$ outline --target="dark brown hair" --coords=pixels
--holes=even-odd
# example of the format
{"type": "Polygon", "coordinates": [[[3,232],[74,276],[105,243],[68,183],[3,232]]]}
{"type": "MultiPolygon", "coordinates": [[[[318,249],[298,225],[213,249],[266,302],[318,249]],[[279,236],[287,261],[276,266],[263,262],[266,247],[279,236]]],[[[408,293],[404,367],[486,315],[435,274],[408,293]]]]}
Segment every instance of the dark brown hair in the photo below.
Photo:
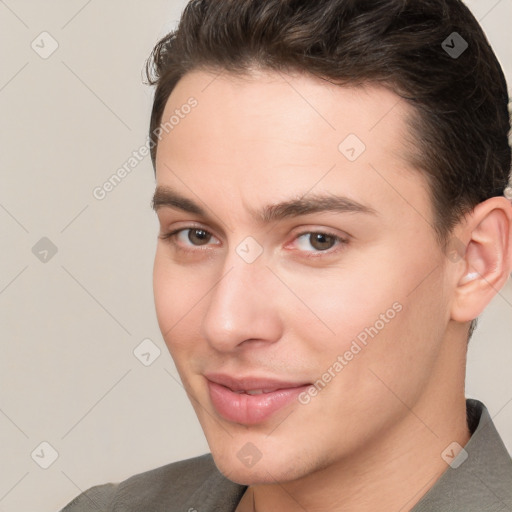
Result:
{"type": "Polygon", "coordinates": [[[154,166],[158,141],[154,130],[160,125],[166,102],[177,83],[187,72],[200,69],[246,73],[256,66],[271,70],[305,72],[341,85],[379,84],[389,88],[413,106],[414,115],[410,120],[415,149],[410,162],[423,172],[429,183],[435,214],[435,228],[440,242],[446,243],[454,225],[479,203],[491,197],[502,195],[509,179],[511,155],[508,139],[510,124],[507,87],[503,72],[479,24],[466,6],[459,0],[192,0],[184,10],[178,28],[157,43],[147,64],[146,71],[149,83],[156,86],[150,126],[151,154],[154,166]]]}
{"type": "MultiPolygon", "coordinates": [[[[466,6],[459,0],[192,0],[184,10],[178,28],[157,43],[147,64],[147,77],[156,88],[150,126],[150,138],[154,142],[151,154],[154,165],[157,146],[155,130],[160,123],[166,102],[178,81],[189,71],[199,69],[225,70],[242,74],[254,66],[283,71],[304,71],[340,84],[379,83],[390,88],[415,107],[418,114],[413,121],[418,154],[415,163],[428,177],[437,218],[435,226],[441,239],[445,238],[459,219],[485,199],[502,194],[509,180],[511,154],[508,142],[509,122],[507,86],[502,70],[480,26],[466,6]],[[454,31],[468,43],[468,48],[456,59],[441,46],[454,31]]],[[[448,40],[448,47],[464,43],[448,40]]]]}

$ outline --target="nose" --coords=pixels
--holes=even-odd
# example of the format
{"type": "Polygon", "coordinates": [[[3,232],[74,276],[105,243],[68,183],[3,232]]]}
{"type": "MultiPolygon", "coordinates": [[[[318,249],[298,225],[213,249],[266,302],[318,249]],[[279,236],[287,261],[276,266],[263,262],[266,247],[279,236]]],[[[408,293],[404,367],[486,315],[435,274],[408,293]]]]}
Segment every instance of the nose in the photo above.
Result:
{"type": "Polygon", "coordinates": [[[274,343],[282,336],[282,326],[277,302],[279,281],[266,266],[263,257],[251,263],[246,263],[234,251],[226,259],[222,274],[209,295],[209,300],[206,313],[203,317],[202,324],[202,335],[214,349],[220,352],[229,352],[235,350],[243,344],[245,348],[250,344],[274,343]]]}

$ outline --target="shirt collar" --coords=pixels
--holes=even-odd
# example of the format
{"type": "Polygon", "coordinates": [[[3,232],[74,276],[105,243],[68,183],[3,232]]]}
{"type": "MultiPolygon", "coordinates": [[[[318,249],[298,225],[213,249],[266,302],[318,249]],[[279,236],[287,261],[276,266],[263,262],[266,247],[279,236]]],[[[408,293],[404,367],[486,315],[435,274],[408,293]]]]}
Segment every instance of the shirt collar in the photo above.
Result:
{"type": "Polygon", "coordinates": [[[462,452],[454,459],[434,485],[413,508],[410,512],[432,512],[442,510],[463,510],[467,512],[481,512],[482,510],[500,512],[512,512],[512,460],[495,427],[488,411],[484,404],[477,400],[467,398],[466,403],[468,426],[472,435],[462,452]]]}

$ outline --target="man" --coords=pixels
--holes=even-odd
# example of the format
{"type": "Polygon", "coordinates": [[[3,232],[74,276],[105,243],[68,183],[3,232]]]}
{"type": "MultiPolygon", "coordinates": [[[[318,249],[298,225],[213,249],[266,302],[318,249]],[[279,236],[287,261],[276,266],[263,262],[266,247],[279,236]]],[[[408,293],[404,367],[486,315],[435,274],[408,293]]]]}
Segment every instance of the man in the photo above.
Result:
{"type": "Polygon", "coordinates": [[[199,0],[188,3],[177,31],[158,42],[147,70],[156,89],[150,131],[157,184],[153,204],[161,224],[154,268],[154,293],[159,326],[208,441],[211,454],[159,468],[118,483],[96,486],[69,503],[64,511],[359,511],[512,511],[512,462],[483,403],[464,397],[465,353],[477,317],[504,285],[512,269],[512,208],[507,187],[510,165],[508,98],[504,75],[476,20],[459,0],[199,0]]]}

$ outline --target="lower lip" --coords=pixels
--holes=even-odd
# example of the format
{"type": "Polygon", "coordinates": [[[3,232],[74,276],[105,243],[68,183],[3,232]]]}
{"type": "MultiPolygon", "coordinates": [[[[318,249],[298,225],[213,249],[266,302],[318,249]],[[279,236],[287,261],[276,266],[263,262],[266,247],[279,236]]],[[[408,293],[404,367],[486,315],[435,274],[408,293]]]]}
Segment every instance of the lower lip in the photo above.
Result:
{"type": "Polygon", "coordinates": [[[207,381],[211,400],[218,413],[225,419],[232,422],[248,425],[252,425],[260,423],[264,421],[277,411],[282,409],[297,399],[298,395],[310,387],[310,385],[300,386],[301,387],[280,389],[273,392],[254,395],[235,393],[226,387],[211,381],[207,381]]]}

